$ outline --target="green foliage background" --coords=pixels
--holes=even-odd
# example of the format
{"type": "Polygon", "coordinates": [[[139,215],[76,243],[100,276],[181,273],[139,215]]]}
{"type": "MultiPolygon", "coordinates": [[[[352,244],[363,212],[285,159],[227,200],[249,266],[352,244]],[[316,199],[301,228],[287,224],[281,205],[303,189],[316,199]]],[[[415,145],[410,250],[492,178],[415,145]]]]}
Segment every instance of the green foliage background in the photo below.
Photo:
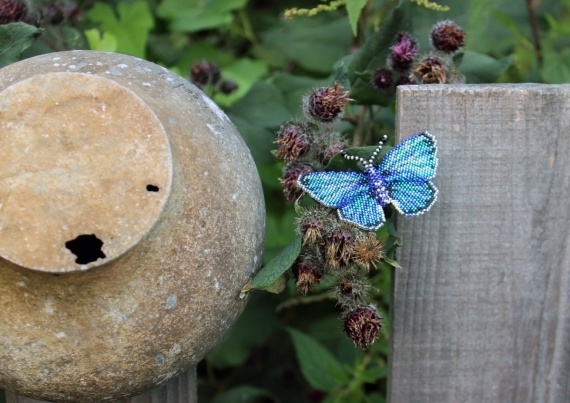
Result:
{"type": "MultiPolygon", "coordinates": [[[[276,131],[284,120],[302,116],[299,99],[312,87],[331,83],[340,65],[348,68],[348,80],[352,86],[351,96],[361,105],[374,105],[373,123],[378,134],[393,133],[394,115],[394,96],[377,93],[370,87],[367,74],[384,63],[389,44],[397,32],[407,28],[419,38],[423,49],[429,49],[427,35],[434,22],[443,19],[454,19],[468,32],[466,50],[462,57],[460,68],[468,83],[508,82],[564,83],[570,80],[570,0],[542,0],[535,9],[540,48],[533,43],[532,20],[524,0],[441,0],[439,4],[450,6],[447,12],[432,11],[406,1],[370,0],[347,0],[346,7],[309,17],[282,18],[286,8],[318,6],[320,1],[281,0],[133,0],[129,1],[94,1],[80,24],[42,27],[41,31],[22,23],[0,26],[0,66],[34,55],[65,49],[91,49],[125,53],[158,63],[185,77],[194,62],[204,59],[218,63],[224,76],[237,82],[240,89],[229,95],[209,93],[226,111],[245,139],[256,161],[264,188],[267,211],[265,262],[269,261],[294,240],[294,207],[285,204],[279,180],[282,166],[271,154],[276,131]],[[395,18],[388,17],[395,8],[395,18]]],[[[324,287],[309,297],[299,297],[290,281],[281,295],[252,291],[246,310],[224,341],[199,364],[199,402],[385,402],[388,368],[390,283],[391,267],[385,262],[374,275],[375,297],[386,320],[385,330],[376,344],[368,351],[360,351],[343,335],[338,313],[324,287]]],[[[355,135],[355,127],[343,121],[338,128],[350,138],[355,135]]],[[[356,104],[347,111],[348,118],[358,118],[361,108],[356,104]]],[[[373,137],[363,139],[364,145],[378,139],[373,137]]],[[[394,231],[392,223],[380,231],[394,231]]]]}

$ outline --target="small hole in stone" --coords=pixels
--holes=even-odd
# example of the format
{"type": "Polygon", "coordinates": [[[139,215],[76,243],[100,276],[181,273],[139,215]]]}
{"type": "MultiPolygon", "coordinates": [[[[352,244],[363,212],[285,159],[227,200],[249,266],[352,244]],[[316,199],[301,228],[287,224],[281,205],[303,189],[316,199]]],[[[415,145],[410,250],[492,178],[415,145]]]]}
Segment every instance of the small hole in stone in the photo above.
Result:
{"type": "Polygon", "coordinates": [[[77,256],[76,263],[79,264],[85,264],[96,261],[97,259],[106,257],[102,250],[103,242],[93,234],[87,235],[83,234],[72,240],[66,242],[64,246],[77,256]]]}
{"type": "Polygon", "coordinates": [[[157,192],[159,191],[159,187],[151,184],[149,184],[146,186],[146,190],[150,192],[157,192]]]}

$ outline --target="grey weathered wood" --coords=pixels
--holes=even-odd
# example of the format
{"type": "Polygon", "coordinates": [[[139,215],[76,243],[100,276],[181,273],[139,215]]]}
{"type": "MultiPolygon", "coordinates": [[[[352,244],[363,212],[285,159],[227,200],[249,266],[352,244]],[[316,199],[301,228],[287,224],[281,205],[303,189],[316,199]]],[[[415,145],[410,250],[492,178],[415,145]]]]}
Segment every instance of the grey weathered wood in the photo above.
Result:
{"type": "Polygon", "coordinates": [[[398,255],[402,268],[395,273],[392,323],[389,398],[392,403],[443,402],[570,403],[570,85],[551,86],[530,84],[485,86],[399,86],[397,130],[404,137],[427,129],[435,135],[439,148],[439,166],[435,183],[440,191],[439,201],[426,215],[397,221],[404,244],[398,255]]]}
{"type": "MultiPolygon", "coordinates": [[[[163,386],[154,389],[137,396],[119,401],[121,403],[197,403],[196,388],[196,368],[191,368],[186,372],[171,380],[163,386]]],[[[6,399],[7,403],[47,403],[14,394],[10,392],[6,391],[6,399]]]]}

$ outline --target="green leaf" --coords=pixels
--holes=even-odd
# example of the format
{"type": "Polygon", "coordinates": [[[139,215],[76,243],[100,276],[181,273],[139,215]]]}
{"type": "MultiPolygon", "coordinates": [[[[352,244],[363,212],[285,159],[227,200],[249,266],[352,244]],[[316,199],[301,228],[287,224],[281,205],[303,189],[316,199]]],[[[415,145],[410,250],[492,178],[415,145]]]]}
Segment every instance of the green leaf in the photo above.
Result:
{"type": "Polygon", "coordinates": [[[390,16],[378,31],[372,35],[358,51],[354,54],[348,67],[350,81],[352,86],[350,96],[360,104],[377,104],[386,106],[393,97],[393,95],[381,93],[373,88],[370,83],[370,78],[373,71],[385,65],[390,46],[392,46],[396,34],[409,28],[411,24],[411,15],[409,2],[405,1],[395,8],[390,16]]]}
{"type": "Polygon", "coordinates": [[[253,289],[274,289],[272,286],[275,282],[280,280],[282,276],[292,265],[300,254],[302,242],[302,237],[298,234],[291,244],[285,248],[274,258],[256,274],[251,283],[242,289],[242,294],[248,292],[253,289]]]}
{"type": "Polygon", "coordinates": [[[21,22],[0,25],[0,67],[3,67],[19,60],[21,53],[31,45],[35,38],[40,32],[38,28],[21,22]]]}
{"type": "Polygon", "coordinates": [[[217,104],[222,107],[229,107],[246,94],[257,80],[267,74],[269,68],[266,62],[259,60],[254,60],[245,58],[241,58],[234,63],[222,68],[222,73],[224,78],[234,80],[238,85],[238,89],[228,95],[220,93],[217,93],[214,99],[217,104]]]}
{"type": "Polygon", "coordinates": [[[213,401],[216,403],[251,403],[258,402],[260,398],[267,398],[274,402],[278,401],[270,392],[264,389],[259,388],[247,385],[241,385],[231,389],[220,395],[213,401]]]}
{"type": "Polygon", "coordinates": [[[109,32],[105,32],[101,33],[98,29],[93,28],[88,30],[84,31],[85,36],[89,44],[90,49],[93,50],[101,51],[116,52],[117,46],[117,40],[114,35],[109,32]]]}
{"type": "Polygon", "coordinates": [[[461,73],[465,75],[467,83],[493,83],[513,64],[515,59],[513,55],[509,55],[499,60],[497,60],[489,56],[475,52],[469,51],[465,51],[464,55],[461,61],[460,69],[461,73]]]}
{"type": "Polygon", "coordinates": [[[543,65],[540,72],[543,79],[546,83],[554,84],[569,83],[570,81],[570,54],[567,50],[557,51],[547,44],[543,49],[543,54],[544,58],[543,65]]]}
{"type": "Polygon", "coordinates": [[[145,57],[145,48],[150,30],[154,27],[154,20],[146,1],[141,0],[130,2],[120,2],[117,6],[117,15],[110,5],[98,2],[86,13],[88,19],[99,24],[104,32],[109,32],[116,38],[117,44],[116,52],[122,53],[143,58],[145,57]]]}
{"type": "Polygon", "coordinates": [[[401,269],[401,267],[397,261],[389,258],[386,255],[383,260],[389,265],[392,267],[397,269],[401,269]]]}
{"type": "Polygon", "coordinates": [[[313,388],[324,391],[328,391],[334,388],[340,387],[345,385],[350,381],[350,377],[348,373],[330,352],[314,339],[295,329],[291,328],[286,328],[292,338],[295,348],[297,358],[302,372],[305,378],[313,388]]]}
{"type": "Polygon", "coordinates": [[[330,84],[325,80],[318,80],[310,77],[302,76],[297,76],[285,73],[277,72],[273,81],[273,84],[282,94],[284,101],[284,105],[290,113],[290,116],[298,116],[302,115],[302,99],[311,89],[330,84]]]}
{"type": "Polygon", "coordinates": [[[351,27],[353,35],[357,36],[358,25],[358,21],[360,17],[362,9],[364,8],[368,1],[369,0],[346,0],[346,9],[351,27]]]}
{"type": "Polygon", "coordinates": [[[348,74],[348,70],[346,66],[345,60],[343,57],[334,67],[334,72],[333,76],[332,83],[338,83],[343,85],[344,90],[349,91],[351,90],[351,86],[348,74]]]}
{"type": "Polygon", "coordinates": [[[168,20],[171,31],[186,32],[193,32],[225,26],[230,24],[233,19],[232,11],[242,8],[247,4],[247,0],[166,0],[161,2],[157,9],[157,15],[168,20]]]}
{"type": "Polygon", "coordinates": [[[348,52],[351,39],[350,28],[345,18],[332,18],[338,14],[328,14],[307,18],[297,18],[284,22],[280,25],[267,31],[262,38],[262,42],[265,49],[276,63],[281,66],[293,62],[307,70],[323,74],[330,74],[333,64],[348,52]]]}
{"type": "Polygon", "coordinates": [[[247,94],[236,102],[228,111],[228,115],[239,131],[250,150],[254,159],[257,164],[268,164],[274,162],[274,158],[271,151],[274,147],[275,134],[282,122],[289,118],[290,114],[284,105],[284,100],[282,94],[274,85],[261,81],[255,83],[247,94]]]}

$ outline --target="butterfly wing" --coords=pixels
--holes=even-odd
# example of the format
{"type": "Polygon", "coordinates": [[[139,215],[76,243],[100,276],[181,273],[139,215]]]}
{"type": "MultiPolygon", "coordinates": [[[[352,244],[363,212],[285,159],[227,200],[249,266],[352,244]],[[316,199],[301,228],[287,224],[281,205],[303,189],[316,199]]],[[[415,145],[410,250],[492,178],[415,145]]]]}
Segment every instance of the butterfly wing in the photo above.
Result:
{"type": "Polygon", "coordinates": [[[432,135],[426,131],[422,133],[408,138],[388,152],[382,161],[379,167],[383,178],[389,182],[393,180],[412,180],[412,181],[432,179],[435,175],[437,166],[437,151],[436,142],[432,135]]]}
{"type": "Polygon", "coordinates": [[[359,172],[343,171],[339,172],[331,171],[326,171],[322,172],[314,172],[303,175],[298,179],[298,185],[318,202],[328,207],[336,208],[340,219],[351,223],[366,230],[376,230],[384,223],[385,219],[382,208],[374,199],[371,194],[366,174],[359,172]]]}
{"type": "Polygon", "coordinates": [[[437,190],[433,184],[429,181],[415,181],[417,182],[402,180],[404,181],[393,181],[389,187],[390,197],[395,208],[402,214],[406,216],[413,216],[421,214],[430,209],[437,198],[437,190]]]}
{"type": "Polygon", "coordinates": [[[358,193],[352,200],[351,202],[338,210],[338,214],[340,219],[351,223],[365,230],[374,231],[381,227],[385,221],[385,218],[383,210],[381,206],[371,195],[368,191],[358,193]]]}
{"type": "Polygon", "coordinates": [[[431,134],[425,132],[406,139],[387,154],[382,161],[379,168],[388,190],[392,203],[399,212],[406,216],[412,216],[421,214],[429,209],[437,199],[437,189],[429,180],[435,176],[437,165],[437,151],[436,142],[431,134]]]}
{"type": "Polygon", "coordinates": [[[303,175],[298,179],[298,185],[314,199],[325,206],[333,208],[340,208],[350,203],[357,193],[368,190],[368,184],[366,176],[362,173],[349,171],[324,171],[320,172],[314,172],[303,175]]]}

